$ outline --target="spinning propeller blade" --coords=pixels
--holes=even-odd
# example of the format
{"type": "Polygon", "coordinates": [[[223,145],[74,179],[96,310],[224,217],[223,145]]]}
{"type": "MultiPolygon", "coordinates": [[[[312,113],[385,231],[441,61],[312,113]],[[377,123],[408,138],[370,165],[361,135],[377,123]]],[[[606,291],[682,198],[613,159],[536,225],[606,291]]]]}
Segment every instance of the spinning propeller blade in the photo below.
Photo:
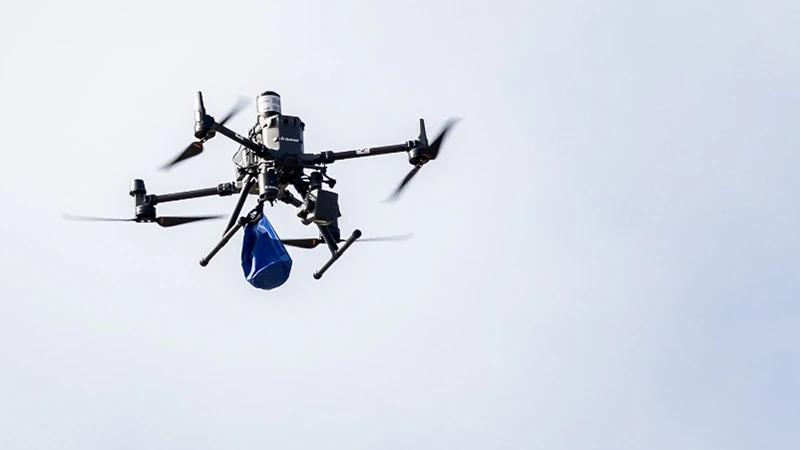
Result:
{"type": "Polygon", "coordinates": [[[225,217],[221,215],[216,215],[212,216],[162,216],[155,219],[156,223],[163,227],[171,227],[188,223],[200,221],[207,220],[219,219],[225,217]]]}
{"type": "Polygon", "coordinates": [[[419,140],[422,146],[420,154],[420,162],[416,164],[414,168],[410,171],[395,190],[383,203],[391,203],[398,199],[401,192],[410,181],[428,161],[436,159],[446,136],[451,129],[460,119],[458,118],[451,118],[445,125],[440,133],[430,145],[428,145],[424,122],[420,119],[420,136],[419,140]]]}
{"type": "Polygon", "coordinates": [[[451,118],[450,121],[449,119],[440,133],[436,138],[433,143],[428,146],[423,152],[426,156],[428,160],[433,160],[437,157],[441,147],[447,134],[452,128],[460,119],[458,118],[451,118]]]}
{"type": "Polygon", "coordinates": [[[73,221],[91,221],[114,222],[135,222],[136,218],[125,219],[117,218],[94,217],[86,216],[79,216],[63,213],[62,216],[63,219],[73,221]]]}
{"type": "Polygon", "coordinates": [[[204,149],[203,142],[205,141],[200,140],[192,143],[180,154],[174,159],[170,162],[162,166],[160,170],[164,171],[169,169],[173,166],[182,161],[186,160],[195,156],[199,155],[204,149]]]}
{"type": "MultiPolygon", "coordinates": [[[[412,239],[415,233],[408,233],[403,235],[397,235],[387,236],[368,238],[361,238],[356,242],[368,242],[391,241],[402,241],[412,239]]],[[[340,242],[342,241],[340,238],[340,242]]]]}
{"type": "Polygon", "coordinates": [[[318,238],[308,238],[306,239],[282,239],[281,242],[285,245],[290,246],[307,249],[312,249],[316,247],[324,241],[318,238]]]}
{"type": "Polygon", "coordinates": [[[128,219],[116,218],[93,217],[87,216],[77,216],[64,213],[61,217],[66,220],[77,221],[91,221],[114,222],[142,222],[146,223],[153,222],[163,227],[170,227],[198,221],[223,218],[224,216],[220,215],[210,216],[164,216],[158,217],[153,220],[146,220],[134,218],[126,218],[128,219]]]}
{"type": "MultiPolygon", "coordinates": [[[[193,142],[181,153],[174,159],[160,167],[160,170],[165,171],[171,168],[175,165],[181,162],[196,156],[202,153],[204,149],[204,143],[208,139],[200,139],[200,140],[193,142]]],[[[235,106],[225,115],[221,121],[217,122],[219,125],[223,125],[245,108],[247,104],[247,98],[240,96],[235,106]]]]}
{"type": "Polygon", "coordinates": [[[399,195],[402,190],[408,183],[419,171],[422,167],[424,163],[420,163],[415,166],[405,177],[400,184],[390,196],[384,201],[385,203],[392,202],[396,201],[399,197],[399,195]]]}
{"type": "MultiPolygon", "coordinates": [[[[306,239],[282,239],[281,241],[284,245],[307,249],[312,249],[325,242],[324,240],[319,238],[308,238],[306,239]]],[[[385,236],[369,238],[362,238],[356,241],[356,243],[361,242],[397,241],[407,240],[412,238],[415,234],[411,233],[407,233],[409,234],[401,235],[385,236]]],[[[343,242],[346,240],[341,238],[337,242],[343,242]]]]}
{"type": "Polygon", "coordinates": [[[222,120],[218,122],[221,125],[223,125],[240,112],[246,107],[248,103],[248,99],[246,97],[240,96],[238,99],[236,104],[226,116],[224,116],[222,120]]]}

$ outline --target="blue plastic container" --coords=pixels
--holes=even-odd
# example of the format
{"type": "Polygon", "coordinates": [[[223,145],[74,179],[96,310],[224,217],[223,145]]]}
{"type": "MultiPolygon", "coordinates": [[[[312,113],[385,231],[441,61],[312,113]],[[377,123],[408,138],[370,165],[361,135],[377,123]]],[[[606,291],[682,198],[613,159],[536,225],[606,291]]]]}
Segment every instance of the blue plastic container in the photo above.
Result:
{"type": "Polygon", "coordinates": [[[261,219],[255,224],[247,224],[244,228],[244,235],[242,247],[242,267],[246,280],[255,288],[266,290],[276,289],[287,281],[291,273],[292,259],[266,216],[262,215],[261,219]]]}

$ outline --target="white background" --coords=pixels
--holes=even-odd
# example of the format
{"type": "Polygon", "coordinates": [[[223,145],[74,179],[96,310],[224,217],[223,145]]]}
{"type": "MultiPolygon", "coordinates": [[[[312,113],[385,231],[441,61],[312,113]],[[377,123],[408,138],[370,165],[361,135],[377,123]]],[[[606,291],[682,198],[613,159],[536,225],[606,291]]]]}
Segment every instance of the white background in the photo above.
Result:
{"type": "MultiPolygon", "coordinates": [[[[800,225],[797,167],[800,162],[800,9],[795,2],[637,1],[169,2],[104,4],[81,1],[10,4],[0,18],[2,238],[0,248],[0,447],[7,449],[280,449],[471,448],[622,449],[797,448],[800,225]],[[165,174],[156,169],[192,141],[194,91],[203,90],[210,115],[222,116],[241,94],[254,102],[228,125],[243,134],[255,121],[255,95],[267,89],[281,93],[283,110],[305,120],[307,151],[345,150],[415,139],[420,116],[433,137],[449,117],[463,117],[437,159],[422,170],[396,205],[381,203],[411,167],[403,154],[335,163],[329,173],[338,180],[344,234],[357,227],[367,236],[416,232],[414,241],[356,245],[318,282],[310,276],[327,259],[327,249],[293,250],[293,277],[277,291],[256,291],[242,278],[237,237],[204,269],[197,262],[219,239],[224,220],[165,229],[152,225],[65,222],[60,213],[132,217],[129,180],[143,177],[151,194],[213,186],[232,179],[234,144],[218,136],[202,155],[165,174]]],[[[159,214],[229,214],[233,198],[208,198],[159,206],[159,214]]],[[[281,237],[315,237],[284,205],[267,211],[281,237]]]]}

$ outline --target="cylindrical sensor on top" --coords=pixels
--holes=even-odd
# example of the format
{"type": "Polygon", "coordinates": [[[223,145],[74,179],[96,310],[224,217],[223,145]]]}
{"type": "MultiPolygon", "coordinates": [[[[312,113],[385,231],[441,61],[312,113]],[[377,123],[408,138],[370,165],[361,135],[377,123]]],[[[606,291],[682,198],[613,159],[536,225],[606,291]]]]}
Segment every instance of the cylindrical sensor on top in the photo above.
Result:
{"type": "Polygon", "coordinates": [[[280,95],[273,91],[266,91],[257,96],[257,108],[259,115],[265,118],[277,114],[281,114],[281,104],[280,95]]]}

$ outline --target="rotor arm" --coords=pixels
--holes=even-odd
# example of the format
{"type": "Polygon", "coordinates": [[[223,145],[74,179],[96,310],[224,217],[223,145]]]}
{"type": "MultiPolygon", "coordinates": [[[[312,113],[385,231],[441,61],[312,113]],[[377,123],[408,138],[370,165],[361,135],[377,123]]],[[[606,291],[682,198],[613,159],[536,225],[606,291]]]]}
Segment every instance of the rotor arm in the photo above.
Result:
{"type": "MultiPolygon", "coordinates": [[[[408,152],[409,156],[409,162],[414,165],[419,164],[421,157],[421,153],[429,149],[429,144],[424,119],[419,119],[419,134],[417,139],[407,141],[401,144],[382,146],[337,152],[327,151],[314,155],[314,163],[331,163],[340,160],[397,153],[408,152]]],[[[434,153],[438,153],[438,140],[442,138],[439,136],[432,146],[437,147],[434,153]]],[[[435,159],[435,155],[427,159],[435,159]]]]}
{"type": "Polygon", "coordinates": [[[239,144],[251,150],[256,153],[256,155],[267,160],[273,160],[275,159],[268,148],[249,139],[247,139],[235,132],[229,129],[223,125],[214,121],[210,129],[214,132],[217,132],[239,144]]]}
{"type": "Polygon", "coordinates": [[[234,183],[220,183],[217,187],[207,188],[163,194],[153,194],[145,196],[145,203],[155,205],[159,203],[163,203],[197,198],[215,196],[229,196],[236,192],[237,190],[234,183]]]}
{"type": "Polygon", "coordinates": [[[362,157],[383,155],[396,153],[407,152],[416,147],[419,143],[413,140],[400,144],[382,146],[337,152],[329,151],[325,151],[314,155],[314,163],[332,163],[336,161],[362,157]]]}

